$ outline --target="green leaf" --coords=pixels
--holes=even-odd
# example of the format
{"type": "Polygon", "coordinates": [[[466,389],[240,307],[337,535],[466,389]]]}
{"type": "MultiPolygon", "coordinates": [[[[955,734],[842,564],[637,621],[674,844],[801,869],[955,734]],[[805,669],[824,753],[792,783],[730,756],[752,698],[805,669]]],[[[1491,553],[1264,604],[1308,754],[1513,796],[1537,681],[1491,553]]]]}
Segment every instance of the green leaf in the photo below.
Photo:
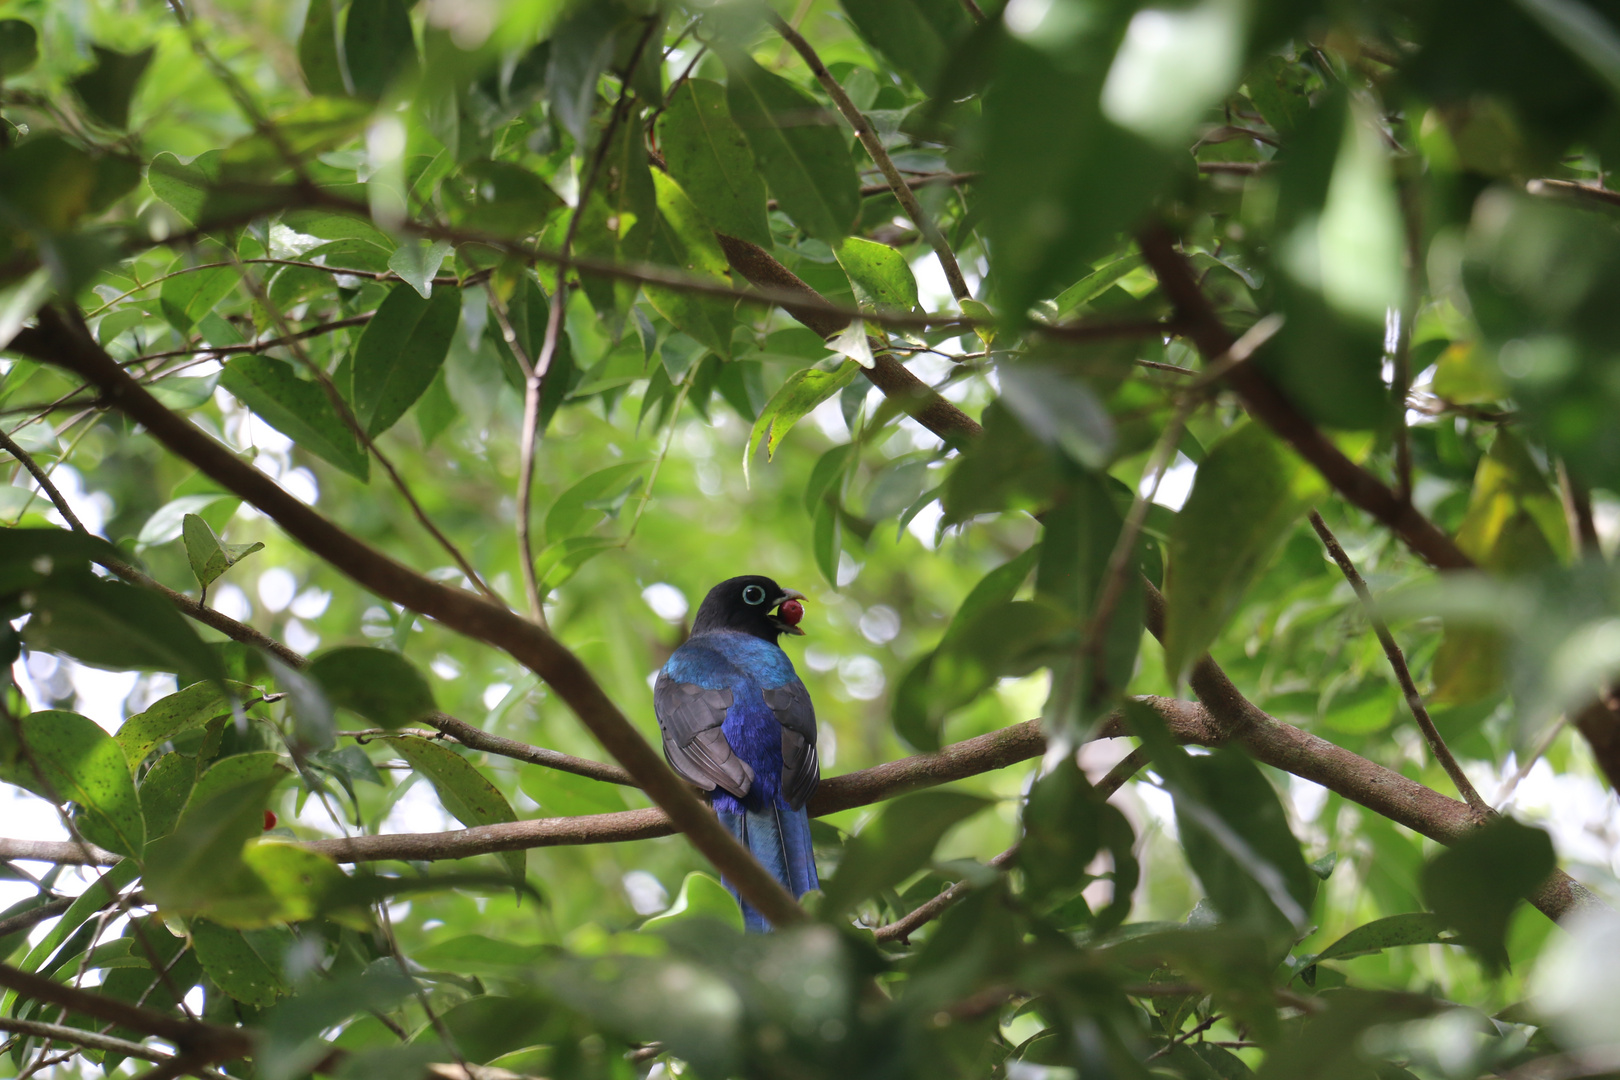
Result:
{"type": "Polygon", "coordinates": [[[154,47],[127,54],[93,44],[91,48],[96,60],[94,67],[71,80],[69,84],[91,115],[110,127],[120,129],[127,127],[130,103],[139,82],[155,52],[154,47]]]}
{"type": "Polygon", "coordinates": [[[369,456],[339,416],[323,389],[311,381],[298,378],[288,363],[267,357],[243,356],[228,361],[220,378],[220,385],[271,426],[308,451],[363,482],[369,480],[369,456]]]}
{"type": "Polygon", "coordinates": [[[1479,461],[1466,513],[1455,537],[1459,547],[1483,567],[1510,573],[1530,572],[1566,562],[1571,554],[1571,540],[1560,496],[1552,489],[1522,442],[1506,429],[1497,432],[1488,451],[1479,461]]]}
{"type": "Polygon", "coordinates": [[[548,816],[575,816],[616,812],[627,808],[621,786],[549,768],[532,768],[520,771],[518,779],[521,790],[536,802],[548,816]]]}
{"type": "Polygon", "coordinates": [[[972,25],[964,7],[954,0],[842,0],[841,6],[863,39],[914,80],[927,92],[933,92],[958,43],[972,25]]]}
{"type": "Polygon", "coordinates": [[[320,685],[333,705],[349,709],[379,727],[394,729],[419,721],[437,708],[429,684],[416,668],[397,652],[365,646],[348,646],[325,651],[314,658],[306,671],[320,685]]]}
{"type": "MultiPolygon", "coordinates": [[[[678,266],[689,274],[709,279],[720,285],[729,285],[728,265],[712,231],[677,183],[660,170],[652,173],[659,213],[658,232],[653,245],[653,257],[661,263],[678,266]]],[[[730,359],[734,302],[723,298],[701,296],[686,291],[644,284],[643,289],[653,307],[680,330],[725,359],[730,359]]]]}
{"type": "Polygon", "coordinates": [[[243,845],[263,832],[263,814],[274,788],[285,770],[201,799],[194,794],[172,833],[150,843],[146,855],[143,890],[165,912],[192,913],[208,909],[211,905],[228,899],[267,894],[242,862],[243,845]]]}
{"type": "Polygon", "coordinates": [[[0,23],[0,79],[21,74],[31,68],[38,60],[38,35],[33,25],[21,19],[2,19],[0,23]]]}
{"type": "Polygon", "coordinates": [[[310,0],[298,42],[298,57],[305,83],[312,94],[338,96],[346,94],[338,48],[335,13],[332,0],[310,0]]]}
{"type": "Polygon", "coordinates": [[[821,911],[830,918],[843,913],[879,891],[899,884],[926,864],[940,840],[956,824],[991,805],[989,800],[957,791],[935,790],[906,795],[883,804],[874,817],[847,844],[836,874],[826,885],[821,911]]]}
{"type": "Polygon", "coordinates": [[[202,772],[193,789],[187,810],[206,805],[214,798],[232,790],[249,785],[257,786],[265,782],[278,782],[292,773],[278,754],[272,751],[257,751],[248,753],[234,754],[221,759],[202,772]]]}
{"type": "MultiPolygon", "coordinates": [[[[503,974],[512,972],[514,968],[532,966],[547,952],[548,946],[522,944],[509,940],[501,940],[481,934],[472,933],[433,943],[412,951],[412,958],[425,967],[447,969],[476,974],[503,974]]],[[[728,901],[735,908],[735,901],[727,894],[728,901]]]]}
{"type": "Polygon", "coordinates": [[[545,518],[545,536],[550,543],[555,544],[572,537],[595,524],[599,519],[596,513],[587,505],[623,489],[631,478],[646,468],[646,462],[634,461],[610,466],[589,475],[563,492],[552,505],[545,518]]]}
{"type": "Polygon", "coordinates": [[[447,241],[412,240],[401,244],[389,258],[387,266],[426,300],[432,296],[433,281],[445,259],[453,251],[453,246],[447,241]]]}
{"type": "Polygon", "coordinates": [[[564,206],[563,201],[541,178],[529,170],[509,162],[482,160],[468,163],[460,170],[462,179],[471,183],[471,198],[460,206],[456,218],[458,224],[472,231],[489,233],[497,236],[524,237],[540,231],[555,212],[564,206]]]}
{"type": "Polygon", "coordinates": [[[693,871],[687,874],[673,904],[663,912],[648,919],[641,926],[642,931],[655,931],[681,921],[696,919],[708,919],[723,923],[740,933],[745,929],[740,907],[721,882],[703,872],[693,871]]]}
{"type": "Polygon", "coordinates": [[[160,305],[166,319],[181,334],[187,334],[196,322],[212,311],[237,288],[238,276],[233,269],[226,267],[182,272],[170,271],[175,274],[163,282],[160,293],[160,305]]]}
{"type": "Polygon", "coordinates": [[[704,79],[689,79],[677,89],[655,127],[669,172],[713,230],[769,248],[773,245],[767,221],[765,184],[743,131],[732,118],[723,85],[704,79]]]}
{"type": "Polygon", "coordinates": [[[861,371],[859,364],[845,361],[834,373],[806,367],[793,373],[767,403],[753,424],[743,458],[744,478],[748,480],[750,460],[764,439],[768,460],[773,457],[776,447],[797,422],[823,402],[851,383],[861,371]]]}
{"type": "Polygon", "coordinates": [[[835,588],[838,584],[838,566],[842,549],[842,524],[839,508],[827,500],[815,508],[813,525],[812,548],[817,566],[826,581],[835,588]]]}
{"type": "Polygon", "coordinates": [[[1153,143],[1116,125],[1102,114],[1102,95],[1114,48],[1135,8],[1110,7],[1050,38],[1006,36],[994,53],[994,79],[984,99],[985,176],[978,186],[1001,275],[997,289],[1003,310],[1016,321],[1036,300],[1071,282],[1104,252],[1124,223],[1139,221],[1172,173],[1176,159],[1153,143]],[[1047,122],[1053,102],[1065,102],[1065,123],[1055,126],[1047,122]]]}
{"type": "Polygon", "coordinates": [[[196,919],[190,925],[192,942],[203,969],[217,987],[235,1000],[255,1008],[265,1008],[292,992],[283,973],[283,958],[286,951],[295,944],[295,939],[287,931],[243,931],[225,927],[206,919],[196,919]]]}
{"type": "Polygon", "coordinates": [[[54,802],[73,802],[79,809],[77,824],[87,840],[112,851],[139,859],[147,842],[144,820],[127,759],[110,735],[88,718],[67,711],[43,710],[17,720],[28,755],[0,768],[0,778],[54,802]]]}
{"type": "Polygon", "coordinates": [[[157,746],[181,733],[204,725],[210,720],[231,714],[233,699],[244,700],[260,696],[257,688],[234,682],[201,681],[160,699],[142,712],[128,717],[113,737],[125,754],[131,771],[140,764],[157,746]]]}
{"type": "Polygon", "coordinates": [[[425,298],[413,287],[395,286],[367,325],[354,352],[354,407],[357,420],[373,439],[393,426],[426,391],[443,364],[460,318],[461,292],[455,287],[438,288],[430,298],[425,298]]]}
{"type": "Polygon", "coordinates": [[[1506,942],[1509,921],[1517,905],[1539,887],[1558,864],[1552,842],[1546,832],[1502,816],[1467,834],[1454,845],[1434,857],[1422,871],[1423,896],[1434,914],[1447,925],[1458,930],[1462,943],[1475,952],[1493,976],[1509,965],[1506,942]]]}
{"type": "Polygon", "coordinates": [[[723,56],[728,70],[727,100],[732,114],[748,140],[758,166],[784,213],[809,235],[832,245],[848,235],[860,211],[859,181],[843,132],[834,116],[804,92],[785,79],[762,68],[746,54],[728,49],[723,56]]]}
{"type": "MultiPolygon", "coordinates": [[[[576,246],[580,251],[621,263],[635,263],[647,260],[658,231],[658,208],[640,124],[621,125],[615,132],[603,159],[602,171],[582,214],[576,246]]],[[[589,275],[582,277],[583,287],[598,311],[627,310],[638,287],[633,283],[589,275]]]]}
{"type": "Polygon", "coordinates": [[[143,777],[138,791],[149,843],[172,832],[194,788],[197,772],[196,759],[183,754],[172,751],[158,759],[143,777]]]}
{"type": "MultiPolygon", "coordinates": [[[[117,896],[122,889],[142,874],[142,866],[133,859],[125,859],[105,872],[80,894],[44,936],[16,966],[28,972],[38,971],[57,949],[117,896]]],[[[10,1005],[15,1001],[14,994],[8,994],[0,1006],[0,1010],[9,1015],[16,1015],[10,1005]]]]}
{"type": "Polygon", "coordinates": [[[183,520],[183,536],[190,566],[204,590],[226,571],[247,556],[264,548],[264,544],[258,541],[247,544],[225,544],[202,518],[194,514],[186,514],[183,520]]]}
{"type": "Polygon", "coordinates": [[[834,250],[838,263],[849,277],[857,301],[863,308],[885,311],[910,312],[919,308],[917,285],[910,267],[901,252],[888,245],[851,236],[835,245],[834,250]]]}
{"type": "MultiPolygon", "coordinates": [[[[445,1012],[440,1019],[461,1059],[476,1065],[485,1064],[503,1055],[539,1043],[541,1031],[552,1021],[552,1013],[541,1000],[486,994],[459,1003],[445,1012]]],[[[416,1037],[419,1041],[439,1038],[435,1028],[430,1024],[416,1037]]]]}
{"type": "Polygon", "coordinates": [[[355,95],[372,100],[380,99],[392,84],[414,75],[418,67],[415,39],[406,5],[400,0],[352,0],[349,6],[344,34],[344,53],[355,95]]]}
{"type": "MultiPolygon", "coordinates": [[[[413,768],[432,782],[445,809],[467,827],[516,821],[517,816],[503,795],[465,758],[437,742],[413,736],[391,736],[380,740],[394,747],[413,768]]],[[[515,879],[522,880],[525,858],[522,851],[502,852],[500,857],[515,879]]]]}
{"type": "Polygon", "coordinates": [[[423,445],[430,448],[436,440],[461,414],[448,388],[442,367],[418,402],[415,413],[423,445]]]}
{"type": "Polygon", "coordinates": [[[601,4],[583,4],[572,9],[558,24],[552,36],[547,82],[553,112],[579,145],[586,145],[588,125],[598,100],[598,81],[614,53],[615,12],[610,6],[601,4]]]}
{"type": "Polygon", "coordinates": [[[1438,916],[1427,912],[1402,914],[1374,920],[1351,931],[1330,945],[1316,956],[1316,960],[1342,959],[1374,953],[1390,948],[1420,944],[1445,943],[1451,939],[1443,934],[1448,925],[1438,916]]]}
{"type": "Polygon", "coordinates": [[[1072,460],[1090,470],[1101,471],[1106,467],[1115,449],[1116,439],[1114,426],[1105,406],[1085,381],[1071,376],[1055,365],[1023,363],[998,365],[1002,386],[1002,402],[1017,415],[1029,432],[1042,441],[1062,451],[1072,460]]]}
{"type": "Polygon", "coordinates": [[[184,164],[172,153],[164,152],[153,158],[147,173],[148,184],[156,196],[170,207],[186,222],[194,224],[201,220],[211,185],[218,180],[221,151],[211,150],[184,164]]]}
{"type": "Polygon", "coordinates": [[[1198,470],[1194,485],[1171,530],[1164,591],[1168,607],[1164,640],[1166,672],[1175,683],[1208,650],[1242,599],[1243,594],[1287,534],[1291,523],[1327,491],[1324,480],[1280,441],[1256,423],[1237,428],[1214,446],[1198,470]]]}
{"type": "Polygon", "coordinates": [[[168,601],[152,591],[88,575],[56,574],[32,596],[32,615],[22,634],[30,648],[66,654],[88,665],[115,670],[145,669],[175,672],[185,684],[200,679],[221,680],[224,672],[217,653],[202,642],[190,625],[168,601]]]}

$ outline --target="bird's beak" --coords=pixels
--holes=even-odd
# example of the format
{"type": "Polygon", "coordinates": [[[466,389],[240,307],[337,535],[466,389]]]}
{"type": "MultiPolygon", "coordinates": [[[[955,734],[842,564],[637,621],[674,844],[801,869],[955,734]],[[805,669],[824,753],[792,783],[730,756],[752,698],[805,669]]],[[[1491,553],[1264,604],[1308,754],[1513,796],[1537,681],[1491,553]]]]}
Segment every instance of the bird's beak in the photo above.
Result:
{"type": "MultiPolygon", "coordinates": [[[[784,589],[780,596],[775,599],[772,605],[773,609],[779,609],[782,604],[790,600],[798,600],[802,602],[806,599],[803,593],[792,589],[784,589]]],[[[783,632],[795,635],[804,636],[806,632],[797,626],[791,625],[773,614],[771,619],[783,632]]]]}

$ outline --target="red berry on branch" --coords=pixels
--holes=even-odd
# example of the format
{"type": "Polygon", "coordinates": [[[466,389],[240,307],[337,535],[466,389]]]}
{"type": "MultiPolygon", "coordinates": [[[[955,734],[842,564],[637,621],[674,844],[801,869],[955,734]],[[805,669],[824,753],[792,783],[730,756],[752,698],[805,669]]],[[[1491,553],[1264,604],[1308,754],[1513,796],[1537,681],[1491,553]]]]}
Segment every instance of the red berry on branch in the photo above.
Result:
{"type": "Polygon", "coordinates": [[[797,626],[803,618],[804,610],[802,603],[797,600],[788,600],[782,604],[779,610],[779,614],[782,620],[791,626],[797,626]]]}
{"type": "Polygon", "coordinates": [[[276,826],[278,820],[275,813],[267,809],[264,812],[264,822],[263,827],[264,831],[268,831],[272,829],[276,826]]]}

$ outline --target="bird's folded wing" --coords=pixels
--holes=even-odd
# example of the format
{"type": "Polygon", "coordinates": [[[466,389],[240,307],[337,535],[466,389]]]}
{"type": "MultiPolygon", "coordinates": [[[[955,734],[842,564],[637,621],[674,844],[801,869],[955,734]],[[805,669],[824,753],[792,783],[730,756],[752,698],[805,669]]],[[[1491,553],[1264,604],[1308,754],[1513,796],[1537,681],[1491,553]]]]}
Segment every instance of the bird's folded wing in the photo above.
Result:
{"type": "Polygon", "coordinates": [[[800,680],[795,679],[782,686],[763,691],[765,701],[782,725],[782,744],[783,766],[781,791],[789,806],[797,810],[807,803],[819,784],[820,768],[816,745],[817,731],[813,706],[807,689],[800,680]]]}
{"type": "Polygon", "coordinates": [[[736,756],[721,729],[733,697],[731,690],[706,689],[692,684],[680,682],[661,672],[654,686],[655,713],[660,726],[666,759],[679,775],[699,787],[709,791],[717,787],[739,798],[746,795],[753,783],[753,772],[749,765],[736,756]]]}

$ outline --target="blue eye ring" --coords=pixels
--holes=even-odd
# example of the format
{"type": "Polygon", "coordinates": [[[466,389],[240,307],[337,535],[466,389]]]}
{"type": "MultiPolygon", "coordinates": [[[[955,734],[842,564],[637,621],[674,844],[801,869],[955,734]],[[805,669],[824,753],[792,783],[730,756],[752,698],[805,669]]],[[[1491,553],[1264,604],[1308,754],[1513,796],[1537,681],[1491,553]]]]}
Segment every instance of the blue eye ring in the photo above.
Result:
{"type": "Polygon", "coordinates": [[[765,590],[759,584],[750,584],[743,589],[742,596],[743,601],[752,606],[757,606],[763,603],[766,598],[765,590]]]}

